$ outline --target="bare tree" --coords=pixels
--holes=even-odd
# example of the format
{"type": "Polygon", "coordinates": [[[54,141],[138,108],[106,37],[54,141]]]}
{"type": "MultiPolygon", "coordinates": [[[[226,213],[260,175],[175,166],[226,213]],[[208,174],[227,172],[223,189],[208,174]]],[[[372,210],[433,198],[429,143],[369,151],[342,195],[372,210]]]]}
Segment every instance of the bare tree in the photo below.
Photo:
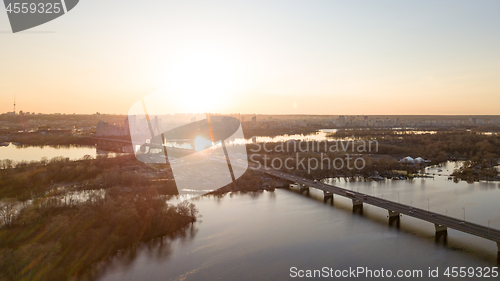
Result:
{"type": "Polygon", "coordinates": [[[16,212],[14,208],[17,202],[15,199],[11,198],[7,198],[0,202],[0,223],[3,225],[11,225],[14,220],[16,212]]]}

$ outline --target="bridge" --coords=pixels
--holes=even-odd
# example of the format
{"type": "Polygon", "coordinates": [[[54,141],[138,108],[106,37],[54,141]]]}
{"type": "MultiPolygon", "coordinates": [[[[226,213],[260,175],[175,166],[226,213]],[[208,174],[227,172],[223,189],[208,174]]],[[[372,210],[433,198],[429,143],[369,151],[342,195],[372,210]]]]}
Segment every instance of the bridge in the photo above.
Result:
{"type": "Polygon", "coordinates": [[[399,219],[401,214],[403,214],[435,224],[436,235],[447,234],[447,228],[454,229],[460,231],[496,242],[498,251],[500,256],[500,230],[494,229],[451,217],[406,205],[358,192],[312,180],[270,169],[253,167],[254,169],[280,179],[295,183],[299,186],[300,191],[311,188],[315,188],[319,190],[323,191],[325,197],[329,197],[333,198],[334,195],[345,197],[352,200],[354,207],[361,207],[364,203],[388,210],[389,219],[399,219]]]}
{"type": "MultiPolygon", "coordinates": [[[[114,138],[98,137],[93,138],[95,139],[97,145],[103,147],[104,150],[120,151],[130,153],[134,153],[135,149],[133,146],[133,142],[130,140],[114,138]],[[125,146],[129,149],[124,149],[125,146]]],[[[185,156],[194,152],[192,149],[179,148],[173,147],[168,147],[173,157],[180,157],[185,156]]],[[[141,145],[141,149],[145,150],[147,147],[148,151],[153,148],[164,150],[165,146],[160,143],[145,143],[141,145]]],[[[187,139],[172,139],[167,142],[173,143],[174,142],[186,142],[193,143],[193,140],[187,139]]],[[[145,151],[145,155],[149,153],[145,151]]]]}
{"type": "MultiPolygon", "coordinates": [[[[96,137],[93,139],[97,142],[101,142],[118,143],[124,145],[132,145],[132,141],[130,140],[114,138],[99,137],[96,137]]],[[[167,141],[171,143],[174,142],[186,142],[191,143],[195,140],[189,139],[170,139],[167,141]]],[[[164,147],[160,145],[162,144],[153,144],[147,143],[143,145],[145,145],[158,148],[162,148],[164,147]]]]}

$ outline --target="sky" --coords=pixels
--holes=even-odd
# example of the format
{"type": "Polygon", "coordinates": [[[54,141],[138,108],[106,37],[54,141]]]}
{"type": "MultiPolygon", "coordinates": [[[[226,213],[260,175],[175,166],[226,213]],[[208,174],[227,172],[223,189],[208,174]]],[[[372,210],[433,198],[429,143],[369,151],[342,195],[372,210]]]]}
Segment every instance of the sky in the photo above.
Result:
{"type": "Polygon", "coordinates": [[[79,4],[67,14],[48,23],[20,33],[12,34],[4,7],[0,6],[0,112],[11,111],[15,95],[17,110],[46,113],[107,113],[126,114],[132,105],[151,93],[161,91],[166,93],[178,111],[271,114],[426,115],[431,114],[462,115],[500,115],[500,1],[254,1],[177,1],[81,0],[79,4]]]}

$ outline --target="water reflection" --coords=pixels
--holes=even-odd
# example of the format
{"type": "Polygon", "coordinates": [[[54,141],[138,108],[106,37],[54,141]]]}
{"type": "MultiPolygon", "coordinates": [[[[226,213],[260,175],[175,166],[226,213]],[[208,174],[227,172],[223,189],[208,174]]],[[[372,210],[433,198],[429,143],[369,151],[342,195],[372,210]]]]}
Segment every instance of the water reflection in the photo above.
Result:
{"type": "Polygon", "coordinates": [[[198,229],[195,224],[191,224],[174,233],[164,236],[152,239],[146,242],[142,242],[138,244],[121,251],[115,256],[110,259],[97,264],[87,272],[86,279],[92,280],[96,280],[110,272],[120,271],[123,275],[134,269],[134,264],[138,258],[145,258],[156,263],[163,263],[168,261],[173,252],[173,244],[177,244],[184,245],[190,243],[195,239],[198,229]]]}
{"type": "Polygon", "coordinates": [[[39,161],[43,158],[49,159],[62,156],[71,160],[81,159],[84,155],[89,155],[93,158],[97,157],[96,156],[96,148],[91,146],[17,146],[10,144],[7,146],[0,147],[0,151],[1,159],[10,159],[15,162],[28,161],[26,162],[35,161],[39,161]]]}

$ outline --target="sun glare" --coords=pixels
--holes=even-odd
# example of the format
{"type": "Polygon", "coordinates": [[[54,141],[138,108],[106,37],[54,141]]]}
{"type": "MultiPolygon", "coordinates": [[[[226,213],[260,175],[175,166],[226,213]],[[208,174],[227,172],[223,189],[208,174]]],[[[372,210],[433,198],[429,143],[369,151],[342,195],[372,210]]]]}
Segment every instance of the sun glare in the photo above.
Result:
{"type": "Polygon", "coordinates": [[[174,91],[176,96],[174,97],[186,112],[214,112],[219,110],[224,104],[229,94],[229,91],[234,81],[235,71],[235,67],[227,60],[215,54],[205,53],[194,53],[186,56],[179,60],[170,70],[169,74],[170,88],[174,91]]]}
{"type": "Polygon", "coordinates": [[[195,148],[194,146],[195,151],[201,151],[212,146],[212,142],[202,137],[197,137],[194,142],[195,146],[195,148]]]}

